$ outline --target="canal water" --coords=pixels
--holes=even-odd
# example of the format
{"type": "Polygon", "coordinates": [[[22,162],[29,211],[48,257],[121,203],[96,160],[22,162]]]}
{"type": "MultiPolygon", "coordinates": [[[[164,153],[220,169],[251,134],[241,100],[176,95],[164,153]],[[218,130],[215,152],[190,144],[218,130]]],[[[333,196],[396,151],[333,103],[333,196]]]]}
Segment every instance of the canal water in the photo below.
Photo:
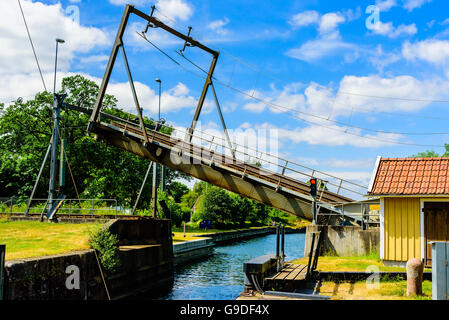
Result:
{"type": "MultiPolygon", "coordinates": [[[[274,254],[276,250],[276,235],[268,235],[262,237],[246,240],[228,245],[215,247],[213,253],[201,260],[192,262],[185,266],[175,268],[175,272],[173,288],[169,294],[159,299],[166,300],[234,300],[242,292],[244,285],[243,263],[253,258],[267,254],[274,254]]],[[[302,257],[304,256],[305,237],[305,233],[285,234],[285,247],[286,261],[302,257]]]]}

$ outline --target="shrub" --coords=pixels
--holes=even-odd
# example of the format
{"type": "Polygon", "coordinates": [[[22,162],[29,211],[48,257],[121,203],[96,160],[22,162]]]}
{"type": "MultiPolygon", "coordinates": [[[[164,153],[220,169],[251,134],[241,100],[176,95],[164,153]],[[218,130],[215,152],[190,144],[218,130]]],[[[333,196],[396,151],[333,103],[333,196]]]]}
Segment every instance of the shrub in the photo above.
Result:
{"type": "Polygon", "coordinates": [[[115,273],[120,266],[119,247],[119,242],[117,236],[113,234],[106,228],[102,228],[95,232],[90,234],[89,240],[89,244],[92,249],[98,251],[101,264],[107,273],[111,274],[115,273]]]}

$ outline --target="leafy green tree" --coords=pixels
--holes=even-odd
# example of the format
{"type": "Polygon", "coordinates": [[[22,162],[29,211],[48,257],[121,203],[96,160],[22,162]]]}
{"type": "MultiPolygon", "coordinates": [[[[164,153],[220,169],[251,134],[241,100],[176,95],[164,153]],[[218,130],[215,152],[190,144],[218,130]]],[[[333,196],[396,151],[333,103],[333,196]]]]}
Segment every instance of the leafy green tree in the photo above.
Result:
{"type": "Polygon", "coordinates": [[[179,203],[181,202],[181,198],[190,191],[189,188],[185,185],[177,181],[173,181],[170,185],[168,189],[169,192],[173,197],[176,202],[179,203]]]}
{"type": "Polygon", "coordinates": [[[241,196],[237,194],[231,193],[231,198],[233,202],[232,206],[231,215],[231,221],[240,225],[244,224],[244,223],[254,211],[254,206],[253,202],[249,199],[241,196]]]}
{"type": "Polygon", "coordinates": [[[233,203],[231,198],[228,192],[218,187],[214,186],[210,186],[202,192],[203,200],[200,206],[199,211],[199,216],[198,216],[201,220],[206,219],[210,220],[216,223],[224,223],[229,222],[232,217],[232,213],[233,203]]]}
{"type": "Polygon", "coordinates": [[[269,207],[261,203],[255,201],[251,201],[253,202],[253,211],[249,212],[247,220],[251,222],[252,225],[259,225],[264,224],[266,223],[268,219],[269,207]]]}
{"type": "Polygon", "coordinates": [[[196,192],[192,190],[185,194],[181,197],[181,203],[186,207],[190,209],[191,208],[192,208],[198,199],[200,195],[196,192]]]}
{"type": "MultiPolygon", "coordinates": [[[[61,109],[60,136],[67,141],[66,153],[69,166],[67,172],[66,185],[62,191],[69,198],[77,198],[78,194],[83,198],[106,198],[117,199],[118,205],[133,206],[149,163],[147,160],[115,147],[95,141],[86,134],[89,115],[80,112],[61,109]]],[[[0,186],[0,197],[17,196],[22,199],[28,199],[49,143],[52,132],[52,95],[48,92],[36,93],[35,98],[25,101],[20,98],[8,106],[0,104],[0,186]]],[[[62,79],[62,88],[59,94],[66,94],[65,102],[87,108],[92,108],[97,96],[98,86],[93,82],[79,75],[62,79]]],[[[136,118],[116,108],[117,99],[110,95],[105,95],[103,112],[134,121],[136,118]]],[[[35,196],[37,198],[46,198],[48,193],[49,175],[49,163],[47,162],[35,196]]],[[[138,208],[149,208],[151,201],[151,181],[147,181],[138,208]]],[[[166,180],[168,184],[178,177],[190,178],[167,168],[166,180]]],[[[164,126],[161,131],[169,134],[173,129],[164,126]]],[[[145,117],[144,121],[148,124],[155,123],[152,119],[145,117]]]]}
{"type": "Polygon", "coordinates": [[[428,151],[418,153],[410,157],[418,158],[431,157],[429,158],[436,157],[448,157],[449,155],[449,144],[445,144],[445,151],[441,156],[436,152],[433,150],[426,150],[428,151]]]}

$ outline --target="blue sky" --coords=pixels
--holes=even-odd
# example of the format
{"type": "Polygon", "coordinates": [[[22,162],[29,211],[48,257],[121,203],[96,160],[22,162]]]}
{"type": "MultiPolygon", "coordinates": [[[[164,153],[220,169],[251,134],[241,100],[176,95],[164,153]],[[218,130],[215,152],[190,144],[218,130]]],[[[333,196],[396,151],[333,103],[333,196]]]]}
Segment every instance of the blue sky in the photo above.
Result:
{"type": "MultiPolygon", "coordinates": [[[[228,128],[241,130],[235,137],[239,141],[251,131],[261,129],[276,129],[280,155],[297,162],[367,185],[377,156],[390,157],[406,157],[429,149],[444,153],[443,143],[449,143],[449,134],[434,134],[448,132],[449,64],[449,3],[442,0],[292,1],[250,1],[132,0],[138,9],[149,13],[152,3],[157,5],[156,17],[186,34],[188,25],[193,27],[192,36],[220,52],[216,73],[216,88],[228,128]],[[373,5],[378,8],[379,16],[366,8],[373,5]],[[245,93],[227,88],[223,83],[245,93]]],[[[59,76],[81,73],[97,82],[101,81],[126,1],[118,0],[101,1],[85,0],[57,1],[22,1],[47,85],[51,85],[55,37],[62,37],[67,41],[61,48],[59,76]]],[[[162,78],[162,116],[177,127],[189,126],[204,81],[201,72],[177,54],[184,43],[157,30],[149,29],[148,38],[191,72],[179,67],[136,34],[144,28],[145,22],[132,16],[125,38],[125,45],[141,103],[147,115],[157,116],[157,88],[155,78],[162,78]]],[[[0,5],[0,42],[6,52],[0,53],[1,101],[7,103],[19,96],[27,97],[43,89],[16,1],[3,1],[0,5]]],[[[121,108],[134,110],[122,60],[119,56],[109,92],[118,96],[121,108]]],[[[201,119],[201,128],[220,133],[220,121],[210,93],[201,119]]],[[[211,57],[194,48],[187,48],[184,54],[203,68],[208,69],[211,57]]]]}

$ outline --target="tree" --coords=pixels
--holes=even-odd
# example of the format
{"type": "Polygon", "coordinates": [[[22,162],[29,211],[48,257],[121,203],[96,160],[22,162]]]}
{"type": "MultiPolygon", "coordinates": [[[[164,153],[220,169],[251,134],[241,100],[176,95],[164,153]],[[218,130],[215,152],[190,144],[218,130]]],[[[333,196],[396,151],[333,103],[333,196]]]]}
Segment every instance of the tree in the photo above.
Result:
{"type": "MultiPolygon", "coordinates": [[[[118,205],[130,206],[134,204],[149,162],[142,158],[118,148],[94,141],[86,132],[89,116],[83,113],[61,109],[60,136],[67,141],[66,153],[69,165],[64,192],[68,198],[77,198],[77,190],[81,198],[106,198],[117,199],[118,205]]],[[[8,106],[0,105],[0,173],[1,197],[17,196],[22,199],[28,199],[49,143],[52,132],[52,95],[48,92],[36,93],[35,98],[25,101],[20,98],[8,106]]],[[[77,75],[62,79],[62,90],[58,93],[66,95],[65,102],[92,109],[99,88],[94,82],[77,75]]],[[[103,111],[128,120],[129,115],[116,107],[117,99],[110,95],[105,95],[104,102],[105,107],[103,111]]],[[[49,163],[47,162],[35,195],[36,198],[46,198],[48,193],[49,177],[49,163]]],[[[148,208],[151,202],[151,181],[147,181],[138,208],[148,208]]],[[[190,178],[167,168],[166,173],[167,184],[179,177],[190,178]]],[[[160,131],[168,134],[173,130],[165,125],[160,131]]],[[[145,123],[150,124],[155,120],[144,117],[145,123]]]]}
{"type": "Polygon", "coordinates": [[[231,198],[233,202],[232,207],[231,214],[231,218],[232,222],[242,225],[248,218],[254,210],[254,206],[253,202],[249,199],[241,196],[237,194],[231,193],[231,198]]]}
{"type": "Polygon", "coordinates": [[[449,144],[445,144],[445,151],[441,156],[436,152],[433,150],[428,150],[424,152],[417,153],[417,154],[412,156],[410,157],[416,158],[420,158],[431,157],[429,158],[436,157],[448,157],[449,155],[449,144]]]}
{"type": "Polygon", "coordinates": [[[202,220],[202,219],[206,219],[210,220],[214,222],[223,223],[229,222],[232,216],[232,207],[233,202],[228,192],[218,187],[214,186],[211,186],[204,190],[202,195],[203,197],[199,210],[198,218],[202,220]]]}
{"type": "Polygon", "coordinates": [[[185,185],[177,181],[173,181],[170,185],[168,189],[169,192],[173,197],[175,201],[175,202],[179,203],[181,202],[181,198],[190,191],[188,187],[185,185]]]}

